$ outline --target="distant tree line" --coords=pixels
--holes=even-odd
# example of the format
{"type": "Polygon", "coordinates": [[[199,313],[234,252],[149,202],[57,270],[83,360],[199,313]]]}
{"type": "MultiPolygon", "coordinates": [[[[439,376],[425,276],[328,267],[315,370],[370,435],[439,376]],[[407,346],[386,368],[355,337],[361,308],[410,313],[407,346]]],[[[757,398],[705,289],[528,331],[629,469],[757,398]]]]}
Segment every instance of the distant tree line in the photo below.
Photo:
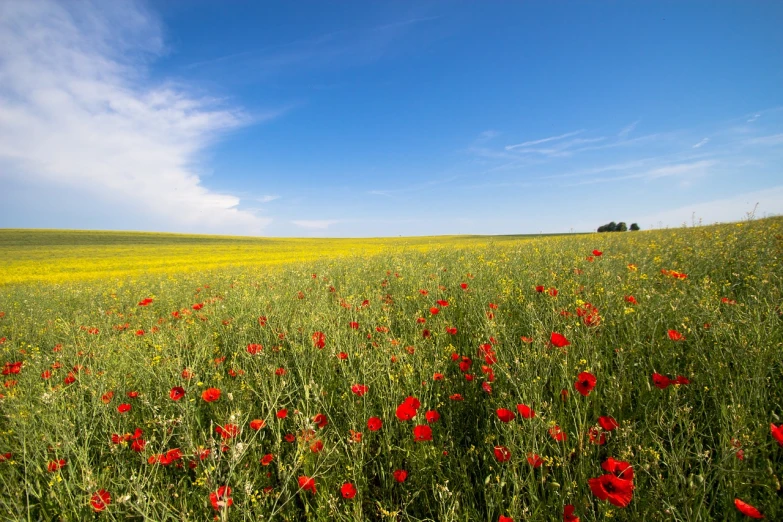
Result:
{"type": "MultiPolygon", "coordinates": [[[[624,232],[629,229],[625,222],[620,222],[618,223],[612,222],[598,227],[597,232],[624,232]]],[[[632,223],[630,227],[630,231],[636,231],[641,230],[637,223],[632,223]]]]}

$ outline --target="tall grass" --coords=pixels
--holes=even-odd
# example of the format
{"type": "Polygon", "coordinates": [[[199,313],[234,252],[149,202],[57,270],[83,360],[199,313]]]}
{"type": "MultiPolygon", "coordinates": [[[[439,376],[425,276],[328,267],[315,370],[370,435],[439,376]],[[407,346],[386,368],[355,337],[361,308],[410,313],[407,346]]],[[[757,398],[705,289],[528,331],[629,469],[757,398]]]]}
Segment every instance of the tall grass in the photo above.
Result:
{"type": "Polygon", "coordinates": [[[370,256],[315,260],[268,269],[250,266],[46,284],[32,283],[0,286],[0,362],[8,369],[0,403],[0,454],[11,454],[0,463],[0,518],[11,520],[83,520],[92,518],[150,520],[498,520],[501,515],[518,520],[559,520],[570,503],[581,520],[742,520],[734,498],[753,504],[770,520],[783,520],[783,447],[770,434],[770,423],[783,423],[783,352],[781,274],[783,219],[769,219],[739,224],[649,232],[540,238],[527,241],[438,246],[422,251],[400,248],[370,256]],[[630,463],[634,472],[632,501],[625,508],[597,499],[587,482],[606,473],[600,466],[610,457],[630,463]],[[395,412],[408,396],[421,402],[412,420],[398,420],[395,412]],[[595,375],[596,387],[584,397],[574,386],[581,371],[595,375]],[[660,389],[653,384],[652,373],[688,380],[660,389]],[[111,496],[104,510],[97,511],[90,499],[101,489],[111,496]],[[430,425],[433,440],[414,441],[416,425],[430,425]],[[600,416],[616,418],[619,428],[608,432],[597,424],[600,416]],[[552,345],[552,333],[560,333],[571,343],[561,348],[552,345]],[[314,479],[316,493],[300,488],[300,476],[314,479]],[[532,406],[536,416],[522,419],[517,404],[532,406]],[[231,487],[231,505],[217,494],[221,485],[231,487]],[[209,387],[222,391],[214,402],[201,397],[209,387]],[[353,483],[357,495],[344,499],[340,487],[353,483]],[[515,419],[503,423],[497,409],[514,411],[515,419]],[[511,459],[500,463],[494,448],[504,447],[511,459]],[[550,433],[556,425],[568,438],[557,442],[550,433]],[[371,416],[383,420],[378,431],[368,429],[371,416]],[[174,386],[186,390],[181,400],[170,398],[174,386]],[[369,387],[363,396],[351,391],[356,383],[369,387]],[[438,411],[440,420],[428,424],[427,411],[438,411]],[[408,471],[405,482],[394,480],[396,470],[408,471]],[[231,432],[235,424],[238,434],[225,440],[218,432],[231,432]],[[66,464],[52,472],[46,467],[62,459],[66,464]],[[529,464],[535,454],[544,462],[539,468],[529,464]],[[264,428],[252,429],[252,420],[264,420],[264,428]],[[329,421],[321,428],[316,423],[319,413],[329,421]],[[683,337],[672,341],[670,329],[683,337]]]}

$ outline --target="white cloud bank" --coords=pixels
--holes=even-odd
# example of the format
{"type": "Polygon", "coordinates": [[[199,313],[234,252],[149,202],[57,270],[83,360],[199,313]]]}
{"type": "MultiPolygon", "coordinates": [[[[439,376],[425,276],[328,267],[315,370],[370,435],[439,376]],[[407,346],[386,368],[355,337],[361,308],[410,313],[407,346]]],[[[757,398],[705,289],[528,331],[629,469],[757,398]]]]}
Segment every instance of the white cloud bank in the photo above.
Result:
{"type": "Polygon", "coordinates": [[[145,61],[163,52],[162,34],[157,20],[137,4],[129,2],[22,0],[0,2],[0,183],[42,192],[39,200],[49,206],[35,210],[51,215],[51,226],[58,226],[57,193],[78,193],[97,204],[85,210],[84,228],[101,223],[100,209],[124,213],[128,229],[151,222],[157,230],[258,234],[270,220],[238,208],[240,201],[236,196],[217,193],[203,186],[193,167],[200,153],[222,132],[250,122],[240,110],[218,107],[216,100],[197,98],[172,85],[148,86],[145,61]]]}
{"type": "Polygon", "coordinates": [[[339,220],[295,220],[291,222],[298,227],[310,229],[314,229],[325,230],[330,226],[336,224],[340,222],[339,220]]]}
{"type": "Polygon", "coordinates": [[[755,217],[758,218],[771,215],[783,215],[783,185],[768,189],[745,193],[730,197],[707,202],[697,203],[643,216],[636,221],[643,227],[677,227],[684,223],[691,224],[693,220],[700,221],[705,225],[721,222],[727,222],[740,221],[747,218],[747,214],[755,210],[755,217]]]}

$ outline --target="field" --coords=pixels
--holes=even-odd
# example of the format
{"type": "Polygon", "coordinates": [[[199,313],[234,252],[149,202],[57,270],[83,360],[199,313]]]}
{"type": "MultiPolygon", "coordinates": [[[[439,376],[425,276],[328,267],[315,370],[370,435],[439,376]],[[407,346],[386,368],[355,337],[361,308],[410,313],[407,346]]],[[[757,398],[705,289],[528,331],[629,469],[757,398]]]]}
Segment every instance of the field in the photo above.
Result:
{"type": "Polygon", "coordinates": [[[403,238],[363,240],[275,240],[121,233],[0,231],[0,476],[0,520],[229,520],[550,521],[739,521],[752,517],[783,521],[783,266],[783,218],[671,230],[544,237],[403,238]]]}

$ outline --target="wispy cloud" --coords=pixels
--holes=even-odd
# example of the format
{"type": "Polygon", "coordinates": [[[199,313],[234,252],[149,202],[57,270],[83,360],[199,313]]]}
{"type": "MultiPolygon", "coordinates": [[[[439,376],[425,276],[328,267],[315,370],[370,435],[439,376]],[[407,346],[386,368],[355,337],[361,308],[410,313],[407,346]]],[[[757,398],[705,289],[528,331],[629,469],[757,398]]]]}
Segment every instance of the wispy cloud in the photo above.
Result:
{"type": "Polygon", "coordinates": [[[783,132],[778,134],[770,135],[747,139],[743,141],[744,144],[751,145],[761,145],[765,146],[776,145],[783,145],[783,132]]]}
{"type": "Polygon", "coordinates": [[[761,115],[760,113],[755,113],[754,115],[750,117],[747,121],[747,123],[751,123],[756,121],[761,115]]]}
{"type": "MultiPolygon", "coordinates": [[[[225,131],[255,122],[247,114],[218,100],[196,97],[173,85],[150,85],[146,78],[146,62],[165,50],[158,20],[134,3],[106,2],[76,2],[58,3],[47,0],[26,0],[22,2],[0,2],[0,178],[42,191],[42,202],[62,190],[76,191],[125,216],[129,228],[154,218],[160,229],[175,231],[211,231],[240,234],[258,234],[271,220],[239,208],[239,197],[206,188],[193,167],[203,150],[225,131]]],[[[55,218],[58,208],[40,208],[55,218]]]]}
{"type": "Polygon", "coordinates": [[[636,179],[653,180],[668,177],[678,177],[681,182],[690,181],[689,177],[705,175],[709,168],[717,164],[717,161],[711,160],[702,160],[702,161],[673,164],[651,169],[641,172],[619,176],[609,177],[600,177],[584,179],[569,185],[572,186],[578,186],[613,182],[636,179]]]}
{"type": "Polygon", "coordinates": [[[618,138],[623,139],[627,138],[628,135],[635,129],[639,122],[639,120],[633,122],[621,130],[618,134],[618,138]]]}
{"type": "Polygon", "coordinates": [[[696,149],[701,147],[708,143],[710,140],[710,138],[704,138],[692,146],[692,148],[696,149]]]}
{"type": "Polygon", "coordinates": [[[265,74],[282,72],[288,69],[294,70],[303,66],[319,68],[323,67],[353,65],[371,63],[382,57],[392,43],[400,38],[413,26],[439,20],[440,16],[414,17],[378,25],[333,31],[309,38],[303,38],[284,43],[232,53],[190,63],[182,67],[185,71],[227,65],[252,65],[254,74],[265,74]]]}
{"type": "Polygon", "coordinates": [[[321,230],[326,229],[332,225],[340,223],[340,220],[294,220],[290,222],[299,227],[309,229],[319,229],[321,230]]]}
{"type": "Polygon", "coordinates": [[[569,132],[564,134],[525,142],[513,145],[508,145],[504,148],[509,151],[511,150],[528,147],[535,145],[546,143],[559,140],[580,134],[585,130],[580,130],[569,132]]]}
{"type": "Polygon", "coordinates": [[[256,200],[262,203],[268,203],[275,200],[280,199],[281,196],[277,195],[264,195],[262,196],[256,199],[256,200]]]}

